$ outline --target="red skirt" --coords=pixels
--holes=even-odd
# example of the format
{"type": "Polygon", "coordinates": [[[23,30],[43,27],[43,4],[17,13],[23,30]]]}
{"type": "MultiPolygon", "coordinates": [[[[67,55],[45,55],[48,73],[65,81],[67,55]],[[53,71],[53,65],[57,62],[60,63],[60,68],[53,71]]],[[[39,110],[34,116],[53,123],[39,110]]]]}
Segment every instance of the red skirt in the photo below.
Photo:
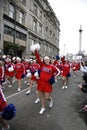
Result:
{"type": "Polygon", "coordinates": [[[13,77],[14,75],[14,71],[10,72],[6,70],[5,73],[6,76],[13,77]]]}
{"type": "Polygon", "coordinates": [[[0,111],[3,111],[6,106],[7,106],[7,102],[5,101],[2,102],[2,100],[0,100],[0,111]]]}
{"type": "Polygon", "coordinates": [[[48,92],[48,93],[52,92],[52,86],[53,85],[49,84],[50,83],[45,81],[39,80],[38,79],[38,83],[37,81],[38,85],[37,89],[40,91],[44,92],[48,92]]]}
{"type": "Polygon", "coordinates": [[[35,76],[33,75],[32,74],[31,80],[36,81],[37,80],[35,76]]]}
{"type": "Polygon", "coordinates": [[[22,80],[22,74],[24,74],[19,72],[15,74],[16,79],[20,80],[21,78],[22,80]]]}

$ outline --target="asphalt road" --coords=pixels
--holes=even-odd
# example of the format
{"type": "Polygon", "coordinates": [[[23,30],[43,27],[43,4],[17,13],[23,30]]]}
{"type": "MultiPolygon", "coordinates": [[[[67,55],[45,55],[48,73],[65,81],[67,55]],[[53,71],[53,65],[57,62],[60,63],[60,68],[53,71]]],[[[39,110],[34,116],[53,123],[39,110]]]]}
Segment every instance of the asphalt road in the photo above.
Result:
{"type": "MultiPolygon", "coordinates": [[[[34,102],[36,98],[36,87],[34,86],[30,95],[26,95],[26,92],[28,88],[28,85],[27,87],[25,83],[24,85],[24,79],[22,82],[22,90],[21,92],[17,92],[17,82],[15,82],[11,88],[8,88],[7,85],[3,85],[5,86],[4,93],[9,104],[10,103],[14,103],[16,107],[17,111],[16,115],[12,120],[8,121],[11,127],[11,130],[87,130],[87,114],[85,113],[81,113],[77,112],[85,105],[83,103],[79,103],[85,98],[86,94],[81,91],[78,87],[79,83],[82,82],[82,73],[78,71],[78,75],[75,79],[72,74],[69,80],[69,83],[68,88],[63,90],[62,87],[62,80],[58,78],[58,82],[54,84],[53,89],[52,97],[53,97],[54,104],[53,108],[50,109],[48,106],[48,102],[46,105],[46,111],[43,115],[39,115],[39,113],[41,105],[39,102],[39,104],[35,104],[34,102]]],[[[1,129],[1,125],[0,127],[1,129]]]]}

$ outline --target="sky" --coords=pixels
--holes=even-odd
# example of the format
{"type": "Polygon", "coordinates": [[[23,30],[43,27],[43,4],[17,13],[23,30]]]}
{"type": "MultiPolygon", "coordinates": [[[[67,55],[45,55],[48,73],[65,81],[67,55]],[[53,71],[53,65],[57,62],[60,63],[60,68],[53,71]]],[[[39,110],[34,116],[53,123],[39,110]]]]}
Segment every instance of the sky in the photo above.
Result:
{"type": "Polygon", "coordinates": [[[82,32],[82,41],[81,50],[86,52],[85,53],[87,54],[87,0],[48,0],[48,1],[50,4],[56,15],[56,16],[58,19],[60,23],[60,39],[59,43],[60,55],[67,54],[67,53],[71,53],[75,54],[78,53],[79,49],[79,38],[80,34],[79,32],[80,26],[81,24],[82,32]]]}

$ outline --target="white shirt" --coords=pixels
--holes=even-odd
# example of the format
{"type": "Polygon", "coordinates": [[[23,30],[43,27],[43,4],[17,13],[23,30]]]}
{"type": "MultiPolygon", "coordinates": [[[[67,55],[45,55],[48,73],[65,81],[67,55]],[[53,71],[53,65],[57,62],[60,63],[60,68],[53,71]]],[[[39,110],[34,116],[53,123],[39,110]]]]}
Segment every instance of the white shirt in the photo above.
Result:
{"type": "Polygon", "coordinates": [[[82,66],[81,64],[80,71],[87,73],[87,66],[82,66]]]}

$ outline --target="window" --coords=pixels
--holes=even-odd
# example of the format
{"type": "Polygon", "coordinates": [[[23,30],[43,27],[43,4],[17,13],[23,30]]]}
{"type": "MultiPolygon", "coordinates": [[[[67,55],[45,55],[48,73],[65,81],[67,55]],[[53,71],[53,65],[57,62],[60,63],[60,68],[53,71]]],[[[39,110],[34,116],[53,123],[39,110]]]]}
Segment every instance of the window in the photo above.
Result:
{"type": "Polygon", "coordinates": [[[9,17],[14,18],[15,12],[14,6],[11,4],[9,6],[9,17]]]}
{"type": "Polygon", "coordinates": [[[49,54],[50,52],[50,46],[49,48],[49,54]]]}
{"type": "Polygon", "coordinates": [[[41,20],[42,18],[42,11],[40,11],[40,16],[39,16],[41,20]]]}
{"type": "Polygon", "coordinates": [[[55,34],[53,34],[52,37],[53,41],[55,38],[55,34]]]}
{"type": "Polygon", "coordinates": [[[4,0],[3,3],[3,8],[6,13],[7,10],[7,0],[4,0]]]}
{"type": "MultiPolygon", "coordinates": [[[[10,35],[10,36],[14,36],[14,29],[11,28],[7,26],[4,26],[4,33],[10,35]]],[[[16,31],[16,38],[26,41],[27,36],[24,34],[18,31],[16,31]]]]}
{"type": "Polygon", "coordinates": [[[38,0],[41,2],[42,4],[42,0],[38,0]]]}
{"type": "Polygon", "coordinates": [[[16,38],[26,41],[26,37],[28,37],[26,35],[18,31],[16,31],[16,38]]]}
{"type": "Polygon", "coordinates": [[[33,20],[33,31],[36,32],[37,32],[37,21],[35,20],[33,20]]]}
{"type": "Polygon", "coordinates": [[[47,48],[47,47],[45,44],[45,52],[47,48]]]}
{"type": "Polygon", "coordinates": [[[49,38],[50,38],[52,34],[52,30],[50,30],[49,33],[49,38]]]}
{"type": "Polygon", "coordinates": [[[46,27],[44,32],[45,36],[47,36],[48,28],[49,27],[46,27]]]}
{"type": "Polygon", "coordinates": [[[20,1],[24,6],[26,4],[26,0],[20,0],[20,1]]]}
{"type": "Polygon", "coordinates": [[[19,14],[19,22],[20,24],[24,24],[24,18],[25,20],[24,16],[24,12],[20,11],[19,14]]]}
{"type": "Polygon", "coordinates": [[[35,44],[35,40],[30,38],[30,46],[35,44]]]}
{"type": "Polygon", "coordinates": [[[42,25],[43,24],[39,23],[39,34],[42,35],[42,25]]]}
{"type": "Polygon", "coordinates": [[[38,15],[37,14],[37,5],[35,3],[33,9],[34,14],[38,15]]]}
{"type": "Polygon", "coordinates": [[[7,26],[4,26],[4,33],[9,35],[14,36],[14,30],[11,28],[7,26]]]}
{"type": "Polygon", "coordinates": [[[46,21],[46,16],[44,14],[44,24],[46,21]]]}
{"type": "Polygon", "coordinates": [[[31,43],[32,41],[31,45],[34,45],[35,44],[35,40],[32,39],[31,43]]]}

